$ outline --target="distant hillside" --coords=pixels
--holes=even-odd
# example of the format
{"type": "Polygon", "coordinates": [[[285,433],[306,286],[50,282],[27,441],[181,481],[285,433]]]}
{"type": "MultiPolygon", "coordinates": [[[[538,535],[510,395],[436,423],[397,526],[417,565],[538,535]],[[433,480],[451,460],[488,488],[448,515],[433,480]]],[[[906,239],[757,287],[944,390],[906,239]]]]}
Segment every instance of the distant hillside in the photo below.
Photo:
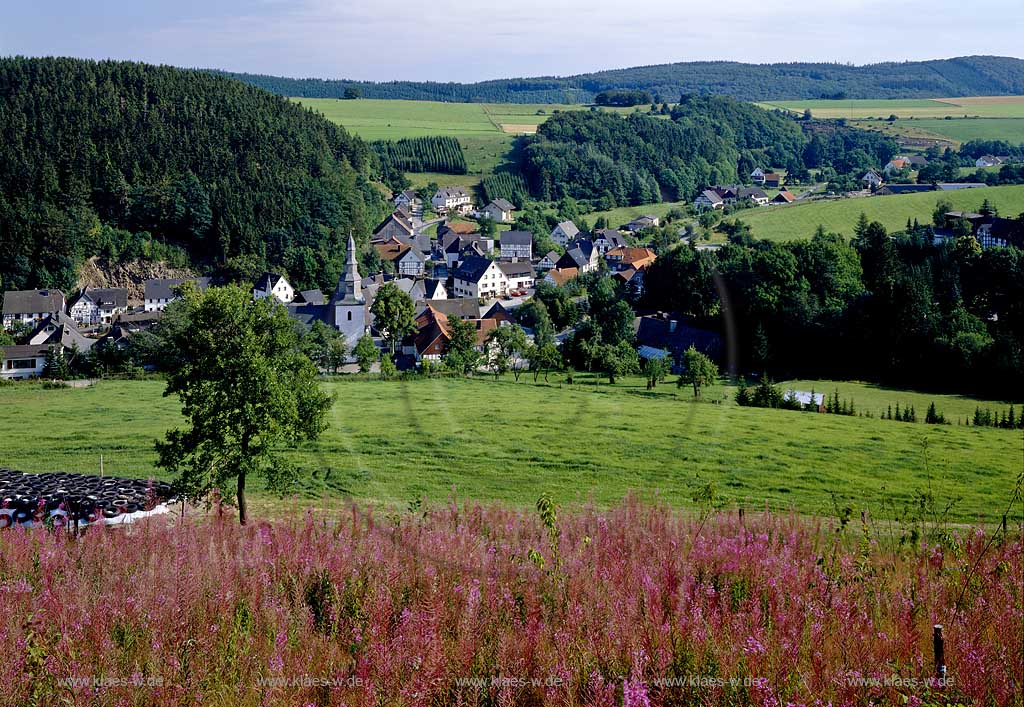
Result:
{"type": "Polygon", "coordinates": [[[844,175],[887,162],[898,147],[892,140],[881,134],[834,124],[803,122],[725,96],[685,96],[667,118],[638,113],[624,116],[606,111],[573,110],[559,112],[540,125],[536,134],[523,139],[518,163],[532,193],[545,202],[570,197],[600,210],[655,202],[693,199],[708,184],[731,184],[743,179],[757,166],[779,166],[795,177],[810,169],[829,167],[844,175]]]}
{"type": "Polygon", "coordinates": [[[242,254],[236,265],[246,273],[266,267],[286,268],[296,282],[305,286],[330,285],[344,261],[343,238],[351,231],[364,234],[383,213],[385,202],[369,177],[379,170],[374,152],[365,142],[299,105],[267,92],[205,72],[124,62],[96,62],[83,60],[0,58],[0,289],[74,286],[80,265],[96,254],[112,262],[137,259],[166,260],[178,268],[196,264],[208,269],[242,254]]]}
{"type": "Polygon", "coordinates": [[[341,80],[297,79],[239,73],[226,74],[281,95],[314,98],[342,98],[346,89],[355,89],[365,98],[428,100],[463,102],[560,103],[591,102],[598,92],[615,89],[641,89],[673,102],[683,93],[728,95],[745,101],[834,98],[882,99],[1024,94],[1024,60],[1005,57],[973,56],[920,62],[884,63],[861,66],[823,63],[747,64],[732,62],[690,62],[611,70],[574,76],[505,79],[466,84],[400,81],[379,83],[341,80]]]}

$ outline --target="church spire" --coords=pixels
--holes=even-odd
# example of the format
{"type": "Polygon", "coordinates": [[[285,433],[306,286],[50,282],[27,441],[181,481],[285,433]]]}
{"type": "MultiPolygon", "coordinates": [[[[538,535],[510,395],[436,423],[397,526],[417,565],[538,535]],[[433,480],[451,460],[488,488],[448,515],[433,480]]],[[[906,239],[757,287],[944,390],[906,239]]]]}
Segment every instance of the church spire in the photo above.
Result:
{"type": "Polygon", "coordinates": [[[358,271],[355,242],[351,233],[348,240],[346,265],[342,276],[339,280],[335,293],[335,300],[340,302],[353,303],[360,303],[364,302],[361,291],[361,277],[358,271]]]}

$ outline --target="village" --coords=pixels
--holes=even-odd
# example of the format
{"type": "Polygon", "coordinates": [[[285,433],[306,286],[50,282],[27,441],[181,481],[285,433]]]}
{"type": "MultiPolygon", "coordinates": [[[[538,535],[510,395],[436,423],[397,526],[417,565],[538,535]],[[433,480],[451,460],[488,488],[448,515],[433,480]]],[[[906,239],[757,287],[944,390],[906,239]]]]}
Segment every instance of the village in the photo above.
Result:
{"type": "MultiPolygon", "coordinates": [[[[617,228],[598,228],[584,232],[571,220],[561,221],[551,230],[548,241],[557,247],[544,253],[535,252],[535,234],[514,228],[517,208],[501,197],[477,208],[471,190],[460,186],[438,188],[426,208],[418,192],[406,189],[392,196],[394,210],[369,236],[369,246],[380,265],[380,272],[361,273],[355,237],[348,238],[345,268],[333,292],[297,290],[284,274],[266,271],[252,282],[252,298],[274,300],[307,329],[318,321],[340,333],[347,353],[332,370],[357,371],[354,347],[367,334],[399,370],[412,370],[444,360],[452,338],[452,319],[466,321],[474,328],[480,369],[490,363],[489,345],[497,328],[518,323],[516,310],[533,298],[538,288],[565,288],[583,275],[607,277],[623,298],[635,305],[643,295],[645,274],[658,255],[644,243],[644,234],[662,224],[657,215],[640,216],[617,228]],[[415,328],[389,354],[386,340],[374,321],[373,305],[379,290],[389,283],[415,304],[415,328]]],[[[148,279],[141,283],[141,298],[130,299],[128,288],[86,288],[70,298],[56,288],[3,293],[3,329],[10,332],[16,343],[0,347],[0,379],[14,380],[47,377],[47,364],[56,356],[71,365],[83,355],[102,351],[107,346],[124,353],[134,335],[154,327],[186,281],[201,290],[219,283],[209,277],[148,279]]],[[[691,346],[712,357],[722,354],[721,336],[713,331],[690,326],[671,313],[638,311],[632,326],[633,343],[641,360],[668,358],[669,370],[679,370],[682,352],[691,346]]],[[[814,196],[809,192],[796,196],[787,189],[780,174],[756,168],[749,176],[750,185],[713,185],[701,191],[692,204],[695,215],[744,204],[748,208],[780,206],[814,196]],[[771,199],[765,189],[778,190],[771,199]]],[[[982,248],[1005,246],[1014,222],[983,213],[950,211],[943,226],[932,229],[935,244],[954,238],[957,222],[968,223],[982,248]]],[[[923,157],[895,157],[883,170],[869,170],[862,179],[866,195],[898,194],[911,187],[938,191],[983,186],[967,183],[924,185],[886,184],[885,176],[927,164],[923,157]]],[[[558,345],[572,333],[572,328],[555,333],[558,345]]],[[[533,329],[523,326],[527,343],[533,343],[533,329]]],[[[526,365],[520,350],[512,357],[516,365],[526,365]]],[[[678,246],[687,245],[685,230],[680,228],[678,246]]],[[[693,244],[698,249],[719,248],[720,244],[693,244]]]]}
{"type": "MultiPolygon", "coordinates": [[[[491,331],[514,321],[513,311],[532,297],[539,283],[560,288],[583,274],[602,272],[634,300],[643,293],[644,272],[656,257],[651,248],[632,246],[630,234],[659,223],[652,217],[635,220],[622,231],[608,228],[582,233],[571,220],[559,223],[550,236],[560,249],[537,255],[534,251],[532,233],[506,229],[489,236],[480,235],[479,220],[505,224],[513,222],[515,206],[499,198],[478,211],[468,190],[459,186],[437,190],[432,206],[439,219],[424,225],[420,199],[410,190],[394,195],[395,210],[374,231],[369,243],[389,272],[360,273],[355,238],[349,237],[345,270],[333,292],[296,289],[283,274],[266,272],[253,283],[252,299],[272,298],[307,327],[318,320],[341,333],[350,351],[364,334],[371,333],[378,348],[385,346],[374,325],[373,306],[379,288],[390,282],[415,303],[417,331],[404,339],[394,357],[399,368],[413,368],[425,361],[441,361],[451,337],[449,318],[470,321],[477,333],[477,348],[484,353],[491,331]],[[435,238],[424,233],[426,225],[437,225],[435,238]]],[[[130,302],[128,288],[86,288],[70,299],[60,290],[6,291],[3,300],[3,329],[18,332],[18,343],[0,348],[0,377],[7,379],[42,378],[47,362],[57,348],[67,361],[100,347],[125,348],[133,335],[158,323],[167,305],[179,297],[180,286],[187,281],[202,290],[216,283],[208,277],[145,280],[141,301],[130,302]]]]}

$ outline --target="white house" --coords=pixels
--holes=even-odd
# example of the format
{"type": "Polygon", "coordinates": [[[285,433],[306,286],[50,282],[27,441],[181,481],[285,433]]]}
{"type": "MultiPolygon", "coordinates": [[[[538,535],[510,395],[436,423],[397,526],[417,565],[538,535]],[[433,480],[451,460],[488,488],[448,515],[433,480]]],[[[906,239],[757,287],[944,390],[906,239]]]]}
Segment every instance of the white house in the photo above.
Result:
{"type": "Polygon", "coordinates": [[[467,297],[485,299],[504,295],[508,289],[508,281],[496,262],[480,256],[470,256],[461,261],[452,273],[453,285],[453,292],[456,298],[467,297]]]}
{"type": "Polygon", "coordinates": [[[126,288],[87,288],[75,299],[69,308],[69,313],[74,321],[81,326],[88,326],[102,323],[109,324],[116,315],[127,311],[128,299],[128,292],[126,288]]]}
{"type": "Polygon", "coordinates": [[[750,175],[750,178],[753,183],[758,184],[763,186],[765,182],[765,172],[759,167],[753,170],[750,175]]]}
{"type": "Polygon", "coordinates": [[[992,155],[984,155],[976,159],[975,166],[979,168],[998,166],[1004,162],[1002,158],[992,155]]]}
{"type": "Polygon", "coordinates": [[[65,305],[65,297],[61,290],[46,290],[8,291],[4,293],[3,306],[3,328],[8,329],[16,323],[32,324],[50,314],[64,311],[65,305]]]}
{"type": "Polygon", "coordinates": [[[537,265],[538,269],[548,270],[554,268],[560,257],[559,253],[552,250],[547,253],[546,255],[541,258],[537,265]]]}
{"type": "Polygon", "coordinates": [[[533,287],[535,283],[535,277],[534,270],[531,264],[528,262],[499,262],[497,265],[504,275],[507,282],[507,291],[510,292],[526,290],[533,287]]]}
{"type": "Polygon", "coordinates": [[[882,177],[873,170],[868,170],[861,179],[866,188],[872,189],[876,189],[882,185],[883,181],[882,177]]]}
{"type": "Polygon", "coordinates": [[[734,192],[736,201],[744,201],[749,200],[759,206],[766,206],[769,202],[769,197],[761,188],[755,187],[746,187],[740,186],[734,192]]]}
{"type": "Polygon", "coordinates": [[[177,299],[176,289],[186,281],[193,282],[200,290],[204,290],[210,285],[210,278],[206,277],[187,279],[152,279],[144,282],[144,312],[163,311],[170,302],[177,299]]]}
{"type": "Polygon", "coordinates": [[[483,210],[484,214],[493,221],[501,223],[511,223],[514,219],[513,215],[516,208],[512,203],[502,198],[498,198],[490,202],[483,210]]]}
{"type": "Polygon", "coordinates": [[[432,199],[432,204],[436,212],[441,215],[454,211],[461,213],[467,213],[472,210],[472,199],[466,188],[462,186],[439,188],[432,199]]]}
{"type": "Polygon", "coordinates": [[[66,352],[87,352],[96,344],[97,339],[87,338],[80,332],[71,316],[62,312],[54,312],[37,323],[36,328],[26,337],[25,344],[30,345],[61,345],[66,352]]]}
{"type": "Polygon", "coordinates": [[[591,272],[599,268],[600,254],[592,242],[586,239],[579,239],[571,244],[565,253],[556,264],[556,268],[560,269],[577,268],[580,274],[591,272]]]}
{"type": "Polygon", "coordinates": [[[26,379],[40,376],[44,370],[46,358],[50,345],[17,345],[0,347],[0,380],[26,379]]]}
{"type": "Polygon", "coordinates": [[[287,304],[292,302],[295,298],[295,290],[283,275],[275,273],[266,272],[259,278],[254,287],[253,292],[253,298],[257,300],[269,297],[274,297],[281,302],[287,304]]]}
{"type": "Polygon", "coordinates": [[[890,160],[883,168],[883,172],[888,176],[911,168],[911,164],[907,158],[898,156],[890,160]]]}
{"type": "Polygon", "coordinates": [[[652,215],[644,215],[632,220],[624,228],[632,233],[637,233],[645,229],[659,226],[661,220],[657,217],[652,215]]]}
{"type": "Polygon", "coordinates": [[[424,289],[424,300],[445,300],[449,297],[445,286],[444,281],[436,279],[427,279],[423,281],[424,289]]]}
{"type": "Polygon", "coordinates": [[[331,323],[345,338],[348,345],[352,348],[361,336],[366,333],[366,301],[362,293],[360,276],[358,270],[355,242],[351,234],[348,243],[346,264],[329,304],[331,323]]]}
{"type": "Polygon", "coordinates": [[[709,189],[701,192],[694,201],[694,206],[697,210],[720,209],[724,209],[725,205],[724,200],[714,191],[709,189]]]}
{"type": "Polygon", "coordinates": [[[414,190],[405,190],[398,193],[394,196],[393,203],[396,208],[407,208],[411,213],[418,210],[422,207],[422,202],[414,190]]]}
{"type": "Polygon", "coordinates": [[[578,236],[580,231],[571,220],[558,223],[551,233],[550,236],[553,242],[563,248],[578,236]]]}
{"type": "Polygon", "coordinates": [[[387,261],[393,263],[396,274],[413,277],[425,275],[425,259],[419,250],[393,237],[387,241],[383,242],[374,242],[373,246],[378,253],[382,261],[387,261]]]}
{"type": "Polygon", "coordinates": [[[593,233],[593,244],[597,248],[599,255],[603,256],[610,250],[615,248],[627,246],[628,242],[625,236],[613,229],[599,229],[593,233]]]}
{"type": "Polygon", "coordinates": [[[528,261],[532,259],[532,248],[533,238],[532,233],[525,231],[504,231],[500,233],[500,257],[504,259],[515,260],[524,260],[528,261]]]}

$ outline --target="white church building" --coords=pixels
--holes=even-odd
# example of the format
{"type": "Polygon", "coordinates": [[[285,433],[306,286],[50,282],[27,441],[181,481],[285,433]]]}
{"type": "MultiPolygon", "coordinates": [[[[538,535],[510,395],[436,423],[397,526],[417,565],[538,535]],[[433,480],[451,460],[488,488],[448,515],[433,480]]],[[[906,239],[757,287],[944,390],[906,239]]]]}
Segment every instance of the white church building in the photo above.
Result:
{"type": "Polygon", "coordinates": [[[346,265],[329,304],[330,323],[344,336],[349,347],[354,347],[359,338],[367,331],[366,316],[366,302],[362,293],[361,280],[357,265],[355,241],[350,234],[348,242],[346,265]]]}

